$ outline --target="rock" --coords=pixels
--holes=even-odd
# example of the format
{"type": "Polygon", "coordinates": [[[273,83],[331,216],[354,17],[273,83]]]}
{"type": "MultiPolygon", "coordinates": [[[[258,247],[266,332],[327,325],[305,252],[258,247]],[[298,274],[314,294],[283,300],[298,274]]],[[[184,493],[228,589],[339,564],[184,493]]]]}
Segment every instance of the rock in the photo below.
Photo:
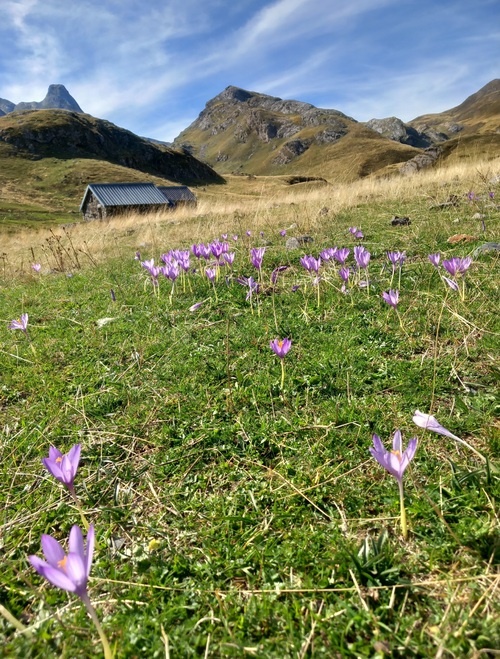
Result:
{"type": "Polygon", "coordinates": [[[463,242],[471,242],[477,240],[477,237],[471,235],[465,234],[456,234],[452,236],[450,236],[446,241],[450,244],[455,244],[463,242]]]}
{"type": "Polygon", "coordinates": [[[427,149],[422,153],[409,160],[401,166],[399,171],[403,175],[410,175],[430,166],[434,165],[439,158],[442,152],[442,148],[434,146],[427,149]]]}
{"type": "Polygon", "coordinates": [[[411,224],[411,221],[409,217],[404,217],[394,216],[391,221],[391,225],[394,226],[407,226],[411,224]]]}
{"type": "Polygon", "coordinates": [[[366,123],[366,126],[391,140],[419,148],[424,148],[429,147],[432,143],[430,139],[417,131],[416,129],[406,124],[396,117],[381,119],[372,119],[366,123]]]}
{"type": "Polygon", "coordinates": [[[496,242],[489,242],[479,246],[474,250],[472,254],[473,258],[477,258],[478,255],[485,252],[492,251],[500,251],[500,243],[496,242]]]}
{"type": "Polygon", "coordinates": [[[310,236],[301,236],[299,237],[292,237],[287,240],[285,245],[287,250],[297,249],[302,246],[306,244],[314,242],[314,238],[310,236]]]}
{"type": "Polygon", "coordinates": [[[478,212],[474,214],[471,219],[476,220],[481,220],[486,218],[486,215],[478,212]]]}

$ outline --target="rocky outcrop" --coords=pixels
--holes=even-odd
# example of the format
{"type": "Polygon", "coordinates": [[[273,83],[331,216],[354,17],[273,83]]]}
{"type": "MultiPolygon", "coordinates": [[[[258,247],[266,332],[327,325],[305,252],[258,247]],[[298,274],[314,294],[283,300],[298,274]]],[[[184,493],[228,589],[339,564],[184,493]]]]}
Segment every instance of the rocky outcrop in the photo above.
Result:
{"type": "Polygon", "coordinates": [[[392,140],[418,148],[427,148],[434,142],[426,134],[418,131],[414,128],[406,124],[396,116],[382,119],[372,119],[365,124],[367,127],[392,140]]]}
{"type": "Polygon", "coordinates": [[[422,153],[404,163],[400,168],[400,173],[404,175],[411,175],[423,169],[433,166],[442,154],[442,149],[438,146],[434,146],[428,148],[422,153]]]}

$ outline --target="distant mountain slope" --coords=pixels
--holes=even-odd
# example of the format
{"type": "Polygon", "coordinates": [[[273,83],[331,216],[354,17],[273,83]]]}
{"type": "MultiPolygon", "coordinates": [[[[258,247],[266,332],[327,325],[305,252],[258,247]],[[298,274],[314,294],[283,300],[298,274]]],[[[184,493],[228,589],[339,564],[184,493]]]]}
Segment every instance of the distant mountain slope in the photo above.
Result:
{"type": "Polygon", "coordinates": [[[407,160],[415,155],[416,150],[409,146],[392,142],[378,133],[360,125],[355,120],[336,110],[320,109],[310,104],[292,100],[286,100],[229,86],[220,94],[208,102],[198,118],[174,140],[174,145],[183,148],[211,165],[220,172],[225,173],[242,171],[254,174],[320,173],[326,177],[335,170],[336,176],[343,171],[348,180],[369,174],[383,165],[407,160]],[[350,136],[348,150],[341,145],[350,136]]]}
{"type": "MultiPolygon", "coordinates": [[[[465,135],[492,133],[500,131],[500,79],[495,79],[467,98],[464,102],[457,106],[441,113],[422,115],[407,123],[420,133],[425,133],[429,135],[440,135],[449,140],[461,132],[465,135]]],[[[440,139],[435,141],[444,141],[440,139]]]]}
{"type": "Polygon", "coordinates": [[[99,159],[173,181],[186,184],[213,183],[220,183],[224,180],[212,169],[189,154],[161,145],[152,143],[107,121],[97,119],[89,115],[57,109],[58,110],[29,110],[10,113],[0,118],[0,142],[11,148],[9,153],[26,158],[36,159],[50,157],[60,159],[87,158],[99,159]]]}
{"type": "Polygon", "coordinates": [[[51,84],[45,97],[41,102],[31,101],[33,102],[22,102],[15,104],[5,99],[0,99],[0,109],[5,113],[21,110],[48,109],[63,109],[81,113],[83,112],[77,102],[68,92],[64,85],[60,84],[51,84]]]}

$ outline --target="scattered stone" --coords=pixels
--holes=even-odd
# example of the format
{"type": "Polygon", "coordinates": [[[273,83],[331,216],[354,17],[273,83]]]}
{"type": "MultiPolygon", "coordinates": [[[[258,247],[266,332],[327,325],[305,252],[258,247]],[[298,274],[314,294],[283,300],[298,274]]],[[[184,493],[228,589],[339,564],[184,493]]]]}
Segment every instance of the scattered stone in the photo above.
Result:
{"type": "Polygon", "coordinates": [[[391,221],[391,225],[394,226],[407,226],[411,224],[411,221],[409,217],[404,217],[394,216],[391,221]]]}
{"type": "Polygon", "coordinates": [[[462,242],[469,242],[476,241],[477,237],[471,235],[465,234],[454,234],[447,239],[448,244],[454,244],[462,242]]]}
{"type": "Polygon", "coordinates": [[[477,258],[478,255],[485,252],[492,251],[500,251],[500,243],[496,242],[489,242],[479,246],[474,250],[472,254],[473,258],[477,258]]]}
{"type": "Polygon", "coordinates": [[[486,218],[486,215],[478,212],[472,216],[473,221],[474,220],[481,220],[486,218]]]}
{"type": "Polygon", "coordinates": [[[330,209],[329,208],[325,206],[320,209],[318,213],[319,216],[327,216],[330,211],[330,209]]]}
{"type": "Polygon", "coordinates": [[[287,250],[297,249],[306,244],[314,242],[314,239],[310,236],[303,236],[299,237],[292,237],[287,240],[285,245],[287,250]]]}
{"type": "Polygon", "coordinates": [[[457,195],[451,194],[446,201],[441,203],[432,205],[430,208],[433,209],[447,208],[451,207],[455,207],[459,205],[460,201],[459,197],[457,195]]]}

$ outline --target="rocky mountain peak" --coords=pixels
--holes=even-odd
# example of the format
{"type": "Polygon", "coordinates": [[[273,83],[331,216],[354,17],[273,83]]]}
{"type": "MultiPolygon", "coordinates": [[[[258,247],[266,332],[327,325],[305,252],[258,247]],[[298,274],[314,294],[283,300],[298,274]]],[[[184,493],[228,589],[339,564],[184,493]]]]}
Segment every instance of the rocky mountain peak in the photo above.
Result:
{"type": "Polygon", "coordinates": [[[83,113],[83,111],[75,100],[68,92],[64,85],[60,84],[51,84],[45,97],[41,102],[31,101],[33,102],[22,102],[15,104],[5,99],[0,99],[0,109],[3,113],[7,114],[14,111],[21,110],[56,109],[62,109],[80,113],[83,113]]]}

